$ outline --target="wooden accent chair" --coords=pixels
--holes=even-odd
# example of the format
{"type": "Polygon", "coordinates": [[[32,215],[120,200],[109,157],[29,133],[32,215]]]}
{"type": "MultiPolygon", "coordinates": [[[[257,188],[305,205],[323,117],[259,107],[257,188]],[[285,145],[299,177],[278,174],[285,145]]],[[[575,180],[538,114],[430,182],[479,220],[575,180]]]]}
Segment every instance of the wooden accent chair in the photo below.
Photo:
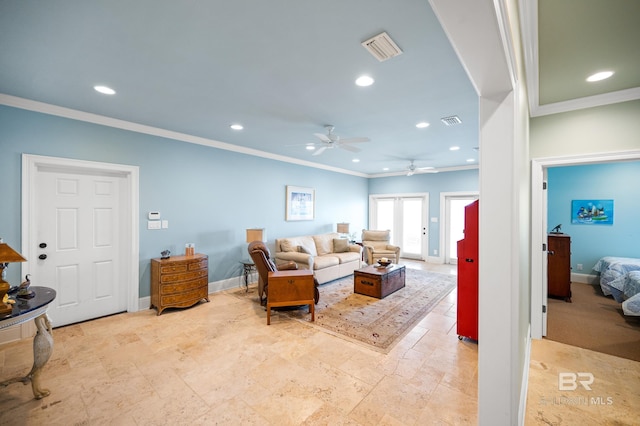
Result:
{"type": "Polygon", "coordinates": [[[386,257],[393,263],[397,264],[399,260],[400,247],[390,244],[390,230],[366,230],[362,229],[362,244],[364,248],[365,259],[368,265],[371,265],[375,263],[381,258],[386,257]]]}
{"type": "MultiPolygon", "coordinates": [[[[268,295],[269,272],[298,270],[298,266],[294,261],[290,261],[276,265],[271,258],[269,248],[261,241],[254,241],[249,243],[248,250],[249,254],[255,265],[259,276],[258,291],[261,304],[266,303],[268,295]]],[[[317,305],[319,299],[318,282],[314,277],[314,300],[317,305]]]]}

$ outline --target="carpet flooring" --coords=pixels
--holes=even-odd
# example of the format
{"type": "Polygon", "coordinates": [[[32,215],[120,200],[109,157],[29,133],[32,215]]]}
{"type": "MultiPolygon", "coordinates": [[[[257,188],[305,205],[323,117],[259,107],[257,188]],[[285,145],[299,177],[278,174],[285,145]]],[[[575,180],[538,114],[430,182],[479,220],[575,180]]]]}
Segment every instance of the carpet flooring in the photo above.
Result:
{"type": "MultiPolygon", "coordinates": [[[[310,324],[334,335],[371,346],[381,352],[387,352],[429,312],[433,307],[456,287],[456,276],[407,268],[406,273],[405,287],[381,299],[353,293],[353,275],[321,285],[320,289],[320,300],[316,307],[315,322],[310,324]]],[[[303,321],[309,322],[308,309],[282,310],[279,314],[303,321]]]]}
{"type": "Polygon", "coordinates": [[[547,338],[554,341],[632,360],[640,361],[640,317],[625,316],[622,311],[621,305],[611,298],[603,295],[599,286],[581,283],[571,283],[572,303],[567,303],[559,299],[548,298],[547,338]]]}

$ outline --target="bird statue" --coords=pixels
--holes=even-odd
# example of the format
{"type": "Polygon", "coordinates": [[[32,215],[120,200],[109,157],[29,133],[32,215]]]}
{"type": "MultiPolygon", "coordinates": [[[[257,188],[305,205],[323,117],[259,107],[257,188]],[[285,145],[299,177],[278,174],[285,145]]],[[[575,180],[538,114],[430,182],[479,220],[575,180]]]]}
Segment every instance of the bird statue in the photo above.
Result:
{"type": "Polygon", "coordinates": [[[18,289],[17,297],[25,299],[27,299],[31,298],[35,296],[35,293],[31,290],[29,288],[31,283],[30,280],[30,274],[25,275],[25,281],[22,282],[19,286],[19,291],[18,289]]]}
{"type": "Polygon", "coordinates": [[[551,233],[556,234],[561,234],[561,228],[562,224],[559,224],[551,230],[551,233]]]}

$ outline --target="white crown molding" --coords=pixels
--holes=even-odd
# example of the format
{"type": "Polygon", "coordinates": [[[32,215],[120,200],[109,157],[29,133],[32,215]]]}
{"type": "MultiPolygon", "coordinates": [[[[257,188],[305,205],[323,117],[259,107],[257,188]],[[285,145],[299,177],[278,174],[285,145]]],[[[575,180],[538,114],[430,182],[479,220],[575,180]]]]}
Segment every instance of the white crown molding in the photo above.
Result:
{"type": "Polygon", "coordinates": [[[17,108],[61,117],[144,134],[166,138],[189,143],[197,144],[259,157],[284,162],[355,176],[369,178],[368,174],[360,173],[285,156],[275,154],[205,138],[131,122],[58,106],[4,94],[0,94],[0,105],[4,105],[17,108]]]}
{"type": "Polygon", "coordinates": [[[566,112],[570,111],[607,105],[640,99],[640,88],[633,88],[612,92],[566,101],[543,105],[538,105],[531,110],[531,117],[535,117],[566,112]]]}
{"type": "Polygon", "coordinates": [[[525,65],[530,113],[530,117],[536,117],[607,105],[640,99],[640,88],[634,88],[553,103],[540,105],[539,100],[539,63],[538,52],[539,48],[538,41],[538,0],[520,0],[520,15],[525,65]]]}

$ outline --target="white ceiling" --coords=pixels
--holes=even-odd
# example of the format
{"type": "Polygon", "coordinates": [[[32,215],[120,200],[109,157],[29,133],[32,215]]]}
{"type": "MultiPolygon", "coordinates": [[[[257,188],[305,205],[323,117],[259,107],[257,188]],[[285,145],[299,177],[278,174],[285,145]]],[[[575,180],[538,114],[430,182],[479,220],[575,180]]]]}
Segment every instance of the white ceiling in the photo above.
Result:
{"type": "MultiPolygon", "coordinates": [[[[0,103],[30,105],[31,100],[155,128],[160,135],[167,130],[185,140],[210,141],[215,145],[275,156],[364,175],[403,171],[412,159],[418,167],[432,166],[442,170],[473,165],[468,159],[478,160],[478,97],[430,6],[426,0],[338,0],[312,1],[260,0],[225,1],[115,0],[67,1],[3,0],[0,4],[0,95],[0,103]],[[344,138],[367,136],[372,141],[358,145],[363,151],[356,153],[336,148],[314,157],[305,144],[319,141],[313,134],[325,132],[325,124],[335,125],[335,133],[344,138]],[[401,55],[380,63],[361,46],[361,42],[385,30],[403,51],[401,55]],[[118,92],[112,96],[99,95],[92,89],[95,84],[106,84],[118,92]],[[356,77],[369,74],[376,82],[365,88],[354,85],[356,77]],[[456,114],[463,123],[448,128],[439,119],[456,114]],[[241,122],[245,130],[233,132],[228,125],[241,122]],[[431,123],[425,130],[414,127],[420,120],[431,123]]],[[[640,60],[639,43],[640,2],[629,0],[540,0],[540,72],[538,68],[537,1],[524,1],[524,37],[529,85],[532,96],[532,115],[585,107],[607,95],[617,101],[639,98],[640,60]],[[581,83],[593,67],[615,67],[615,77],[595,88],[581,83]],[[587,25],[588,34],[602,32],[608,36],[597,46],[579,24],[587,25]],[[606,13],[614,13],[616,21],[606,20],[606,13]],[[582,58],[605,58],[598,61],[576,60],[582,58]],[[562,23],[569,22],[572,29],[568,33],[562,23]]]]}

